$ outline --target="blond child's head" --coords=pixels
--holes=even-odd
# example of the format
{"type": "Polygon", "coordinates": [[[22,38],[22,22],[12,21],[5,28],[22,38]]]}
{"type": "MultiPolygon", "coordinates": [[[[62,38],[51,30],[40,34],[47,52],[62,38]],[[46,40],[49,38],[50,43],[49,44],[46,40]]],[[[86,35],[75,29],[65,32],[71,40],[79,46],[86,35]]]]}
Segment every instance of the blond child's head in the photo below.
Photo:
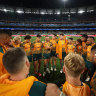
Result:
{"type": "Polygon", "coordinates": [[[76,77],[80,76],[83,72],[85,67],[85,63],[83,58],[78,54],[74,53],[70,53],[65,57],[64,61],[64,65],[63,70],[65,72],[65,76],[67,73],[67,75],[72,77],[76,77]]]}

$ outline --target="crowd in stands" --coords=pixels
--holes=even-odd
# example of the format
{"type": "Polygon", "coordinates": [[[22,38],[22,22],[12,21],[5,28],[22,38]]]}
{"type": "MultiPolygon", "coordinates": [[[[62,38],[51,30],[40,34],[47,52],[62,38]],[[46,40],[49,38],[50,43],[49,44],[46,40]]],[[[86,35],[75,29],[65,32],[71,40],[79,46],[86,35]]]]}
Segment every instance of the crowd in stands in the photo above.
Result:
{"type": "Polygon", "coordinates": [[[12,31],[13,35],[27,35],[25,34],[34,35],[40,34],[41,35],[46,35],[57,34],[61,34],[62,33],[66,35],[80,35],[84,34],[91,35],[95,35],[96,32],[94,31],[12,31]]]}
{"type": "Polygon", "coordinates": [[[95,22],[96,18],[95,16],[95,12],[83,14],[71,14],[70,20],[68,19],[68,15],[58,15],[54,14],[50,15],[46,14],[48,15],[36,14],[38,15],[32,14],[20,14],[14,13],[12,14],[8,12],[1,12],[0,10],[0,21],[7,21],[15,23],[14,22],[24,23],[27,24],[25,23],[29,24],[33,22],[70,22],[68,23],[73,22],[71,23],[75,22],[73,23],[80,22],[84,22],[82,23],[86,22],[85,23],[89,21],[89,22],[93,23],[91,22],[95,22]]]}

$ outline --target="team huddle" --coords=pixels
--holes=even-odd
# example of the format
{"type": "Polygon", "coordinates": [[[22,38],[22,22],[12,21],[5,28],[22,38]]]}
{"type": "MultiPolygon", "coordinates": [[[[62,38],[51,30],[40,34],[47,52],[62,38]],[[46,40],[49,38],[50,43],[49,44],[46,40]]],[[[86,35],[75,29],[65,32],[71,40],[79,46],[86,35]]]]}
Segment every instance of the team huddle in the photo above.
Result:
{"type": "Polygon", "coordinates": [[[93,64],[93,60],[96,64],[95,60],[96,56],[96,48],[95,41],[94,37],[88,37],[86,34],[82,35],[81,39],[77,39],[75,42],[72,38],[68,38],[63,34],[58,35],[54,34],[53,34],[51,40],[49,36],[45,36],[45,41],[41,41],[41,35],[37,34],[35,42],[31,42],[31,36],[27,34],[24,38],[24,41],[21,41],[21,37],[17,36],[12,39],[11,37],[12,33],[5,31],[0,31],[0,92],[0,96],[13,96],[14,93],[14,96],[41,96],[90,96],[95,96],[96,91],[94,87],[93,87],[96,81],[95,64],[93,64]],[[66,78],[66,81],[60,89],[60,91],[56,85],[47,84],[47,85],[39,81],[36,77],[32,76],[28,77],[30,66],[29,60],[31,63],[33,60],[34,68],[34,73],[39,75],[40,76],[41,76],[40,69],[42,59],[44,62],[44,70],[43,75],[45,78],[46,72],[50,73],[50,70],[52,71],[57,71],[56,65],[57,63],[57,58],[61,59],[60,60],[60,64],[61,68],[60,73],[64,73],[66,78]],[[91,82],[91,84],[92,90],[90,90],[89,86],[81,81],[87,81],[91,82]],[[51,63],[51,69],[50,69],[49,64],[50,61],[51,63]],[[52,90],[56,90],[53,93],[52,90]]]}
{"type": "MultiPolygon", "coordinates": [[[[50,40],[49,36],[45,36],[45,41],[41,41],[41,35],[38,34],[36,40],[32,42],[31,41],[31,36],[29,35],[25,36],[24,40],[25,41],[21,42],[21,37],[18,36],[13,38],[12,43],[13,47],[23,47],[27,55],[30,62],[32,62],[33,60],[34,66],[34,73],[39,75],[40,76],[41,76],[40,69],[42,58],[44,61],[44,71],[43,76],[47,75],[46,74],[46,70],[49,74],[50,73],[50,69],[52,71],[54,71],[52,70],[57,71],[56,64],[57,63],[56,60],[58,58],[60,59],[60,63],[61,67],[60,73],[63,73],[63,63],[65,56],[69,54],[70,53],[77,53],[83,56],[83,57],[86,63],[87,61],[91,63],[92,60],[91,55],[91,50],[92,46],[96,45],[95,44],[95,40],[94,37],[88,37],[88,36],[84,34],[81,39],[73,40],[73,38],[68,38],[67,40],[67,37],[63,35],[65,34],[60,34],[60,36],[58,36],[55,34],[53,34],[51,39],[50,40]],[[49,63],[51,60],[51,69],[49,67],[49,63]]],[[[87,65],[86,65],[88,70],[92,73],[93,69],[89,68],[89,70],[87,65]]]]}

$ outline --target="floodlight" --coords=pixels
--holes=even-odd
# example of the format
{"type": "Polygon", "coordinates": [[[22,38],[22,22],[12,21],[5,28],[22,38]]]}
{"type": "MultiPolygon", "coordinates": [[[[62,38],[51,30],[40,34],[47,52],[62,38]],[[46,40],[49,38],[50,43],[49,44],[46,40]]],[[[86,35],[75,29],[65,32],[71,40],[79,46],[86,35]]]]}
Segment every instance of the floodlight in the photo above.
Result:
{"type": "Polygon", "coordinates": [[[53,13],[48,13],[51,14],[53,13]]]}
{"type": "Polygon", "coordinates": [[[28,11],[26,12],[24,12],[30,14],[32,12],[28,11]]]}
{"type": "Polygon", "coordinates": [[[4,9],[4,12],[7,12],[7,9],[4,9]]]}
{"type": "Polygon", "coordinates": [[[57,12],[58,16],[60,13],[61,12],[57,12]]]}
{"type": "Polygon", "coordinates": [[[85,12],[84,10],[80,10],[80,11],[77,12],[81,14],[85,12]]]}
{"type": "Polygon", "coordinates": [[[46,13],[42,12],[40,13],[43,15],[46,13]]]}
{"type": "Polygon", "coordinates": [[[77,12],[73,11],[69,13],[74,14],[77,12]]]}
{"type": "Polygon", "coordinates": [[[93,12],[95,10],[90,10],[90,12],[93,12]]]}
{"type": "Polygon", "coordinates": [[[94,12],[94,10],[89,10],[86,12],[94,12]]]}
{"type": "Polygon", "coordinates": [[[15,11],[20,14],[25,12],[22,12],[24,11],[19,10],[15,11]]]}

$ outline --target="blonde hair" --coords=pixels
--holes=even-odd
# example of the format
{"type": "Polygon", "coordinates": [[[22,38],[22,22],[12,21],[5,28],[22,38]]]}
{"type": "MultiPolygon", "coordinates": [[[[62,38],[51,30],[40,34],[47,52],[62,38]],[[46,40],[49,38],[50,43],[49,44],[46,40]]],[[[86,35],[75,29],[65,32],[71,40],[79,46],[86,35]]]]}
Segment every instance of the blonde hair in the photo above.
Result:
{"type": "Polygon", "coordinates": [[[21,37],[20,36],[16,36],[17,37],[14,37],[13,41],[16,42],[14,41],[20,40],[21,42],[21,37]]]}
{"type": "Polygon", "coordinates": [[[71,76],[76,77],[80,76],[83,71],[85,67],[85,63],[83,58],[81,58],[83,57],[78,54],[74,53],[70,53],[65,57],[64,62],[65,66],[67,69],[67,71],[71,76]]]}

